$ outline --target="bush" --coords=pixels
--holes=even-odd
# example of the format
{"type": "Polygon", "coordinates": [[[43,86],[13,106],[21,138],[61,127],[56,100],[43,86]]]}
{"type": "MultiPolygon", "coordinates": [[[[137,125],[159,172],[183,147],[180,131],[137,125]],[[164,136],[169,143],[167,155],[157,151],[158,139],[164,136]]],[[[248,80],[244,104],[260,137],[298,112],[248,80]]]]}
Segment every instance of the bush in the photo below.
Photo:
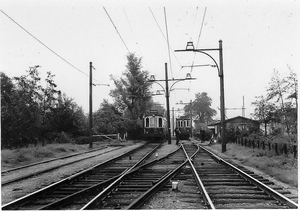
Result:
{"type": "Polygon", "coordinates": [[[72,143],[72,140],[67,133],[63,132],[61,132],[56,140],[58,144],[59,143],[72,143]]]}
{"type": "MultiPolygon", "coordinates": [[[[76,137],[75,144],[81,145],[85,144],[89,144],[90,139],[89,138],[88,136],[81,136],[77,138],[76,137]]],[[[104,139],[100,137],[92,137],[92,141],[94,142],[97,141],[101,141],[104,139]]]]}
{"type": "Polygon", "coordinates": [[[76,138],[75,143],[76,144],[80,144],[78,145],[85,144],[89,144],[89,137],[83,136],[76,138]]]}

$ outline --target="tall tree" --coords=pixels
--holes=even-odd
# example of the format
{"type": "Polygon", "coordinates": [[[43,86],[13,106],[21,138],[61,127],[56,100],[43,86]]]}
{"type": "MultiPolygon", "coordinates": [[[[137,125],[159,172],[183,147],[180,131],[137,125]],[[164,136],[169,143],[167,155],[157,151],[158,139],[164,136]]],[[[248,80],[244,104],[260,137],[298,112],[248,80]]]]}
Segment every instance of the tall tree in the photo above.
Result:
{"type": "Polygon", "coordinates": [[[118,79],[111,76],[112,81],[113,80],[116,87],[115,89],[111,90],[110,94],[114,99],[114,103],[117,109],[123,113],[124,118],[129,119],[132,123],[131,127],[133,131],[137,129],[142,127],[142,120],[143,115],[150,106],[148,102],[151,98],[151,95],[149,91],[151,84],[148,80],[149,75],[148,71],[142,70],[142,59],[137,57],[132,52],[126,56],[128,61],[126,65],[126,70],[122,74],[122,78],[118,79]]]}
{"type": "Polygon", "coordinates": [[[39,65],[33,67],[29,67],[29,70],[26,70],[27,74],[19,77],[13,77],[16,81],[16,94],[17,100],[14,105],[15,111],[17,115],[17,120],[15,123],[15,131],[20,142],[30,139],[34,139],[39,135],[40,123],[41,118],[40,117],[41,112],[40,111],[40,104],[42,101],[43,97],[41,93],[41,87],[40,83],[41,79],[38,71],[39,65]]]}
{"type": "Polygon", "coordinates": [[[264,124],[265,132],[265,137],[267,134],[267,125],[272,122],[276,122],[280,121],[278,118],[275,104],[269,101],[265,98],[262,96],[257,96],[255,102],[252,102],[252,105],[254,105],[257,107],[254,109],[254,113],[252,115],[254,118],[255,119],[264,124]]]}
{"type": "Polygon", "coordinates": [[[203,93],[198,93],[195,95],[195,99],[192,103],[185,106],[184,108],[186,115],[190,116],[190,111],[192,108],[192,114],[195,118],[197,120],[201,123],[207,123],[213,119],[211,118],[217,114],[216,110],[215,110],[211,108],[212,100],[207,94],[206,92],[201,92],[203,93]]]}
{"type": "Polygon", "coordinates": [[[293,71],[290,66],[288,66],[289,70],[289,75],[285,80],[285,89],[287,90],[288,96],[287,98],[290,99],[295,99],[296,109],[297,111],[298,109],[298,81],[296,72],[293,71]]]}
{"type": "Polygon", "coordinates": [[[290,122],[288,116],[290,114],[286,113],[290,111],[291,110],[286,108],[287,104],[290,108],[290,104],[285,100],[288,99],[297,98],[297,88],[295,87],[297,83],[295,76],[296,75],[291,72],[291,73],[289,77],[283,78],[278,71],[274,69],[274,72],[270,82],[269,81],[269,86],[267,90],[268,91],[267,96],[267,100],[272,100],[274,99],[276,103],[279,103],[280,107],[280,111],[282,115],[282,123],[285,124],[286,130],[286,131],[289,135],[290,131],[290,122]],[[289,91],[293,86],[293,91],[289,93],[289,91]]]}
{"type": "Polygon", "coordinates": [[[16,103],[13,102],[17,99],[15,96],[15,88],[13,84],[12,79],[8,77],[5,73],[1,72],[0,74],[1,80],[1,146],[6,147],[8,147],[10,143],[9,142],[11,138],[12,134],[15,134],[14,129],[14,122],[16,122],[17,118],[16,116],[15,109],[12,105],[16,103]]]}
{"type": "Polygon", "coordinates": [[[84,113],[82,107],[78,106],[73,100],[74,99],[67,97],[64,93],[63,95],[61,105],[57,108],[52,109],[50,121],[51,121],[52,130],[57,132],[59,133],[63,132],[75,135],[83,135],[87,130],[87,117],[84,113]]]}
{"type": "Polygon", "coordinates": [[[93,130],[97,133],[109,134],[122,133],[126,130],[126,126],[124,123],[124,119],[122,116],[122,112],[121,114],[115,106],[115,105],[111,104],[106,100],[104,98],[104,100],[101,104],[100,108],[93,114],[93,126],[94,124],[93,130]]]}
{"type": "Polygon", "coordinates": [[[120,79],[114,78],[112,75],[111,77],[115,84],[116,87],[113,91],[112,89],[110,94],[114,99],[117,106],[120,110],[124,112],[128,112],[132,119],[136,119],[142,116],[146,109],[147,103],[151,98],[149,91],[151,85],[148,81],[148,75],[149,75],[148,71],[143,71],[141,61],[142,63],[142,58],[138,58],[132,53],[126,56],[128,61],[126,65],[126,70],[122,73],[123,77],[120,79]]]}

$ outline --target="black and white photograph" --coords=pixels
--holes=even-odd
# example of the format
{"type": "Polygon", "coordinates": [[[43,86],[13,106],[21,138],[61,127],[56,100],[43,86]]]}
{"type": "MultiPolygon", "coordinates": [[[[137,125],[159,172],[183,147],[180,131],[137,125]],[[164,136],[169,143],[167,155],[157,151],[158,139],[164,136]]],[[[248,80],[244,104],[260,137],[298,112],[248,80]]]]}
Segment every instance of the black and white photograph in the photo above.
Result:
{"type": "Polygon", "coordinates": [[[109,210],[113,209],[158,210],[192,210],[196,209],[243,210],[298,209],[298,76],[300,69],[300,0],[294,0],[172,0],[11,0],[0,0],[1,147],[1,210],[109,210]]]}

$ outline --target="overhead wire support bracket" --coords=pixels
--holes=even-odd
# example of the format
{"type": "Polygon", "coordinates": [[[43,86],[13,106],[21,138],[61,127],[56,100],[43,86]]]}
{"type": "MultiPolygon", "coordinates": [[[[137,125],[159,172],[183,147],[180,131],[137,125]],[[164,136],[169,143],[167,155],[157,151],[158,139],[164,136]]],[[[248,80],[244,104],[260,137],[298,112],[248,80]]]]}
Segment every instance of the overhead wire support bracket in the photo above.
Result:
{"type": "Polygon", "coordinates": [[[202,67],[207,66],[216,67],[216,65],[206,64],[204,65],[189,65],[181,66],[181,68],[190,67],[202,67]]]}

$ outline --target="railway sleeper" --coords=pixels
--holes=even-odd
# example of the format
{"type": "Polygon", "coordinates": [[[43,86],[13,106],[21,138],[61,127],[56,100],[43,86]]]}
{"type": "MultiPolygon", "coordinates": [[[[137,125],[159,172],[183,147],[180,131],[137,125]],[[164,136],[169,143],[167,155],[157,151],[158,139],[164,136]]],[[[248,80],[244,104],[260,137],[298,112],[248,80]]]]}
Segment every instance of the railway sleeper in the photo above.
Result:
{"type": "MultiPolygon", "coordinates": [[[[62,187],[58,190],[62,191],[73,192],[76,192],[82,190],[82,188],[71,186],[68,187],[64,186],[65,187],[62,187]]],[[[88,185],[87,187],[89,187],[88,185]]]]}
{"type": "Polygon", "coordinates": [[[120,188],[122,187],[118,187],[118,191],[121,192],[132,192],[130,193],[135,192],[144,192],[148,190],[150,189],[146,187],[134,187],[134,189],[132,188],[126,187],[120,188]]]}
{"type": "MultiPolygon", "coordinates": [[[[255,198],[239,198],[241,199],[235,198],[225,198],[227,199],[221,198],[223,199],[212,199],[212,200],[215,205],[218,204],[233,204],[248,203],[252,203],[257,204],[255,203],[270,204],[277,204],[277,207],[279,203],[275,200],[271,198],[272,199],[259,198],[261,199],[255,198]]],[[[255,208],[257,209],[256,206],[255,208]]]]}
{"type": "Polygon", "coordinates": [[[252,189],[254,190],[248,189],[233,189],[221,191],[219,189],[217,190],[208,190],[209,195],[214,196],[219,194],[223,194],[222,192],[226,193],[227,194],[260,194],[258,195],[262,194],[266,194],[264,192],[257,189],[252,189]]]}
{"type": "Polygon", "coordinates": [[[246,182],[233,182],[229,181],[211,182],[207,182],[203,181],[204,186],[222,186],[219,188],[224,188],[224,186],[230,187],[233,186],[231,187],[240,186],[254,186],[248,182],[244,181],[246,182]]]}
{"type": "Polygon", "coordinates": [[[215,194],[211,195],[212,199],[244,199],[261,199],[270,200],[274,200],[273,198],[268,195],[267,195],[264,193],[258,193],[246,194],[248,193],[239,194],[223,193],[225,194],[219,193],[221,194],[215,194]]]}
{"type": "Polygon", "coordinates": [[[152,187],[152,184],[123,184],[125,185],[121,184],[118,188],[119,190],[125,188],[130,188],[134,190],[137,188],[148,188],[148,189],[152,187]]]}
{"type": "Polygon", "coordinates": [[[255,209],[287,209],[290,207],[278,207],[278,205],[265,204],[257,203],[253,204],[253,203],[250,204],[243,203],[239,204],[235,204],[233,208],[232,205],[226,205],[228,204],[223,205],[219,205],[215,207],[218,209],[252,209],[250,208],[255,209]]]}
{"type": "Polygon", "coordinates": [[[232,182],[245,182],[246,180],[242,178],[223,178],[207,179],[203,179],[202,177],[202,182],[205,183],[221,182],[229,182],[227,183],[232,182]]]}
{"type": "Polygon", "coordinates": [[[138,186],[152,187],[153,185],[153,183],[151,182],[139,182],[139,181],[132,183],[134,182],[131,182],[125,181],[121,183],[119,187],[126,187],[124,186],[129,187],[140,187],[138,186]]]}
{"type": "Polygon", "coordinates": [[[161,178],[160,176],[152,177],[150,178],[147,176],[143,177],[133,177],[126,180],[127,181],[137,181],[152,182],[153,180],[157,180],[161,178]]]}
{"type": "MultiPolygon", "coordinates": [[[[87,184],[93,184],[91,185],[96,184],[97,184],[106,180],[105,178],[101,179],[93,179],[87,178],[86,180],[82,180],[75,182],[77,183],[72,183],[72,185],[74,185],[83,186],[87,184]]],[[[109,180],[111,177],[108,177],[109,180]]]]}

